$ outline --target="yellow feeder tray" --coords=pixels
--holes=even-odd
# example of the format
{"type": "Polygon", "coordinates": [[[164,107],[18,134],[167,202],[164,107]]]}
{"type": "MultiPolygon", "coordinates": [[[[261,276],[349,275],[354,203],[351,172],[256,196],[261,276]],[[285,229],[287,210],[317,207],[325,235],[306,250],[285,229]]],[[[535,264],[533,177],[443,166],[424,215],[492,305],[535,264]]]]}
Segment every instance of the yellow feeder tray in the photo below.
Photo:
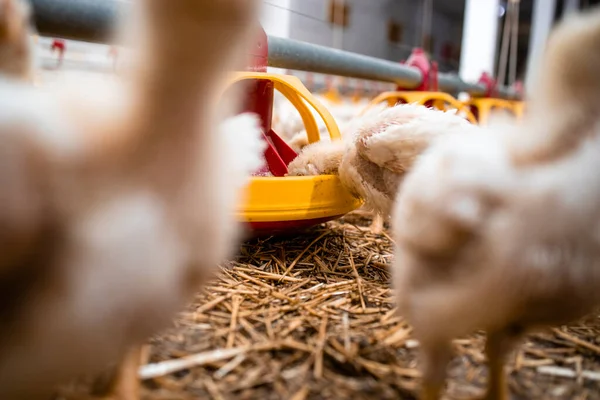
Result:
{"type": "Polygon", "coordinates": [[[519,118],[523,115],[523,102],[492,98],[474,98],[464,104],[477,116],[480,125],[487,125],[491,113],[495,110],[504,110],[519,118]]]}
{"type": "MultiPolygon", "coordinates": [[[[351,195],[343,186],[337,176],[331,175],[292,177],[252,177],[246,191],[245,202],[238,208],[237,215],[241,220],[248,222],[255,232],[277,232],[303,228],[338,218],[359,207],[363,202],[351,195]]],[[[284,95],[300,113],[306,130],[309,144],[321,140],[317,122],[308,105],[313,107],[322,119],[332,140],[341,140],[339,129],[334,119],[327,109],[312,95],[299,79],[293,76],[254,72],[239,72],[232,77],[231,84],[246,80],[267,80],[273,82],[274,88],[284,95]]]]}
{"type": "Polygon", "coordinates": [[[456,109],[460,112],[464,113],[466,119],[473,123],[477,123],[477,120],[467,105],[462,103],[447,93],[440,92],[418,91],[392,91],[382,93],[373,99],[361,113],[362,115],[371,108],[385,102],[391,107],[399,103],[404,103],[424,105],[441,110],[456,109]]]}

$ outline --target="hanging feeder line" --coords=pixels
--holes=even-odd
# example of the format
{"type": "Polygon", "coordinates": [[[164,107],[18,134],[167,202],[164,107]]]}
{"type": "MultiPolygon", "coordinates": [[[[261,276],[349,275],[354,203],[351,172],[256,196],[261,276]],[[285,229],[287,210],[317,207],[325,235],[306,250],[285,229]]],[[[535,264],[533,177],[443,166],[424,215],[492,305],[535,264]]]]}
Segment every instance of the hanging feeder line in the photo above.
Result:
{"type": "Polygon", "coordinates": [[[498,71],[498,82],[504,82],[506,78],[507,65],[509,62],[509,79],[508,83],[512,86],[516,80],[518,35],[519,13],[520,0],[509,0],[508,7],[505,17],[505,23],[503,28],[503,32],[498,71]]]}
{"type": "Polygon", "coordinates": [[[511,87],[514,87],[517,79],[517,60],[518,44],[519,16],[520,0],[510,0],[513,6],[512,26],[511,35],[510,57],[509,76],[509,82],[508,82],[511,87]]]}
{"type": "MultiPolygon", "coordinates": [[[[290,39],[268,36],[269,53],[268,58],[268,66],[372,80],[387,81],[408,89],[420,87],[423,79],[419,70],[402,64],[349,52],[311,44],[290,39]]],[[[101,43],[109,40],[113,23],[122,13],[127,12],[127,2],[111,0],[31,0],[34,11],[37,28],[40,34],[55,37],[101,43]]],[[[480,83],[465,83],[458,76],[451,74],[439,74],[438,81],[440,90],[454,94],[461,92],[467,92],[474,96],[485,96],[489,89],[480,83]]],[[[518,94],[514,90],[498,86],[494,91],[498,97],[509,99],[518,99],[518,94]]]]}

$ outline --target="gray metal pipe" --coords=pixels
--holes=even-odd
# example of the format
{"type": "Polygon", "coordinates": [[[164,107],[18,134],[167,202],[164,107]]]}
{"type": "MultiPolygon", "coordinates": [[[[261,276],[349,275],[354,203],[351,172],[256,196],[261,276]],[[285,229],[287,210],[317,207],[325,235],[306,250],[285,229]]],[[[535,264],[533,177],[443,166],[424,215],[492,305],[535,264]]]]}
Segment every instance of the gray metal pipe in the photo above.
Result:
{"type": "MultiPolygon", "coordinates": [[[[285,38],[268,36],[269,54],[268,66],[290,69],[337,75],[349,77],[392,82],[402,87],[411,88],[417,87],[421,82],[421,74],[417,69],[398,63],[358,54],[285,38]]],[[[441,90],[451,93],[467,92],[473,95],[482,95],[486,94],[486,88],[479,84],[470,84],[463,81],[456,75],[450,74],[439,74],[438,81],[441,90]]],[[[507,88],[498,88],[498,94],[505,98],[516,98],[516,94],[507,88]]]]}
{"type": "Polygon", "coordinates": [[[120,13],[126,9],[127,2],[111,0],[29,0],[33,7],[36,27],[40,34],[69,39],[100,43],[108,41],[112,32],[112,28],[120,13]]]}
{"type": "Polygon", "coordinates": [[[269,36],[268,41],[269,55],[268,66],[344,76],[356,78],[393,82],[404,87],[411,88],[417,87],[422,79],[419,71],[393,62],[344,51],[284,38],[269,36]]]}
{"type": "MultiPolygon", "coordinates": [[[[357,78],[392,82],[402,87],[413,88],[420,84],[422,77],[418,70],[398,63],[294,40],[269,36],[269,66],[357,78]]],[[[127,12],[130,2],[122,0],[30,0],[33,6],[37,30],[43,35],[100,43],[104,43],[110,39],[114,22],[123,12],[127,12]]],[[[463,91],[476,95],[485,94],[485,89],[482,85],[465,83],[457,75],[439,74],[440,89],[454,94],[463,91]]],[[[516,98],[515,94],[505,88],[498,88],[499,96],[507,98],[516,98]]]]}
{"type": "Polygon", "coordinates": [[[462,92],[467,92],[474,95],[481,95],[485,94],[486,89],[482,85],[474,84],[470,84],[465,82],[461,80],[459,76],[455,74],[441,73],[438,77],[439,90],[454,94],[462,92]]]}

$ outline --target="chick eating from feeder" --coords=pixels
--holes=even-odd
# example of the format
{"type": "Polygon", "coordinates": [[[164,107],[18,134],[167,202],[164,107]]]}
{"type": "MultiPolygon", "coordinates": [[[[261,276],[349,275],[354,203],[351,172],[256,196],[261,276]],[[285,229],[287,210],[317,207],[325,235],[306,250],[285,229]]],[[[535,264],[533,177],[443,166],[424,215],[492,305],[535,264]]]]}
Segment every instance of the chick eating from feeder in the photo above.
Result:
{"type": "Polygon", "coordinates": [[[366,206],[376,213],[371,229],[375,234],[381,232],[384,220],[388,219],[399,187],[406,173],[410,171],[415,161],[432,142],[442,135],[459,134],[477,131],[481,129],[452,112],[445,112],[411,104],[404,104],[389,108],[383,105],[372,108],[363,115],[352,120],[345,128],[341,141],[322,141],[306,146],[296,159],[289,165],[289,175],[294,176],[329,174],[337,174],[343,184],[351,193],[365,201],[366,206]]]}
{"type": "Polygon", "coordinates": [[[451,357],[451,340],[479,330],[487,331],[486,352],[489,366],[488,399],[509,399],[503,368],[508,353],[529,330],[568,323],[593,311],[600,303],[600,235],[600,183],[596,172],[600,166],[600,84],[597,74],[600,66],[600,7],[587,14],[567,17],[549,39],[537,84],[531,94],[528,112],[518,126],[502,126],[469,138],[456,136],[438,140],[419,160],[403,185],[394,212],[393,226],[397,247],[393,270],[394,284],[400,313],[414,328],[414,334],[421,344],[424,400],[438,399],[444,385],[447,365],[451,357]]]}
{"type": "MultiPolygon", "coordinates": [[[[218,125],[220,120],[237,108],[235,99],[227,98],[221,108],[217,103],[227,79],[227,72],[244,66],[244,52],[253,33],[258,1],[238,0],[219,1],[207,0],[147,0],[131,4],[144,8],[143,34],[135,38],[137,61],[128,78],[109,82],[89,77],[71,85],[37,89],[7,73],[0,81],[0,312],[0,399],[49,399],[56,385],[83,375],[99,373],[149,337],[164,328],[206,280],[213,276],[217,265],[233,250],[239,231],[234,211],[240,199],[240,192],[251,172],[260,166],[263,147],[258,119],[247,115],[237,116],[235,125],[218,125]]],[[[3,12],[17,6],[17,0],[0,0],[0,18],[7,17],[3,12]]],[[[8,30],[1,20],[0,36],[8,30]]],[[[129,398],[140,398],[132,388],[129,398]]],[[[128,368],[136,379],[136,367],[128,368]]]]}
{"type": "MultiPolygon", "coordinates": [[[[303,122],[299,113],[285,97],[276,91],[274,98],[273,127],[294,151],[298,153],[309,144],[303,122]]],[[[340,104],[332,102],[323,96],[315,94],[315,98],[329,110],[338,125],[343,126],[347,124],[354,116],[358,115],[364,105],[345,102],[340,104]]],[[[322,118],[311,106],[307,104],[316,121],[322,140],[329,140],[326,126],[322,118]]]]}

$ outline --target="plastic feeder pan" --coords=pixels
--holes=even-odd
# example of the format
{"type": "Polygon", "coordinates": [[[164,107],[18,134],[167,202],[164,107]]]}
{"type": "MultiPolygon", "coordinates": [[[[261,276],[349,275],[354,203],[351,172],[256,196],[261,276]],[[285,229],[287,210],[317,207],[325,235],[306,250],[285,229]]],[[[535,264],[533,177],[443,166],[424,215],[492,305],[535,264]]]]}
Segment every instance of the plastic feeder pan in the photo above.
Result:
{"type": "Polygon", "coordinates": [[[480,125],[487,125],[491,113],[496,110],[503,110],[508,112],[518,118],[522,117],[523,109],[523,103],[519,101],[514,101],[492,98],[474,98],[463,104],[471,109],[472,113],[476,116],[480,125]]]}
{"type": "Polygon", "coordinates": [[[285,231],[301,229],[317,224],[338,218],[355,209],[361,205],[361,201],[351,195],[342,185],[337,176],[325,175],[321,176],[297,177],[253,177],[246,191],[246,202],[238,214],[240,218],[248,222],[255,233],[281,233],[285,231]]]}
{"type": "Polygon", "coordinates": [[[471,111],[468,105],[462,103],[447,93],[439,92],[417,91],[395,91],[391,92],[386,92],[382,93],[373,99],[360,114],[363,114],[371,108],[385,102],[391,107],[399,103],[408,104],[415,104],[422,105],[440,110],[456,109],[465,114],[465,118],[472,123],[476,124],[477,120],[471,111]]]}
{"type": "MultiPolygon", "coordinates": [[[[246,191],[245,201],[237,212],[238,218],[248,223],[256,234],[270,234],[290,232],[338,218],[356,209],[362,204],[361,200],[354,197],[344,188],[337,176],[325,175],[321,176],[291,177],[252,177],[246,191]]],[[[341,140],[339,129],[334,119],[327,109],[310,93],[297,77],[292,76],[253,72],[241,72],[235,74],[231,80],[232,84],[245,80],[268,80],[274,83],[274,88],[283,94],[300,113],[306,130],[309,143],[320,141],[320,133],[314,116],[308,105],[312,106],[323,120],[330,136],[331,140],[341,140]]]]}

